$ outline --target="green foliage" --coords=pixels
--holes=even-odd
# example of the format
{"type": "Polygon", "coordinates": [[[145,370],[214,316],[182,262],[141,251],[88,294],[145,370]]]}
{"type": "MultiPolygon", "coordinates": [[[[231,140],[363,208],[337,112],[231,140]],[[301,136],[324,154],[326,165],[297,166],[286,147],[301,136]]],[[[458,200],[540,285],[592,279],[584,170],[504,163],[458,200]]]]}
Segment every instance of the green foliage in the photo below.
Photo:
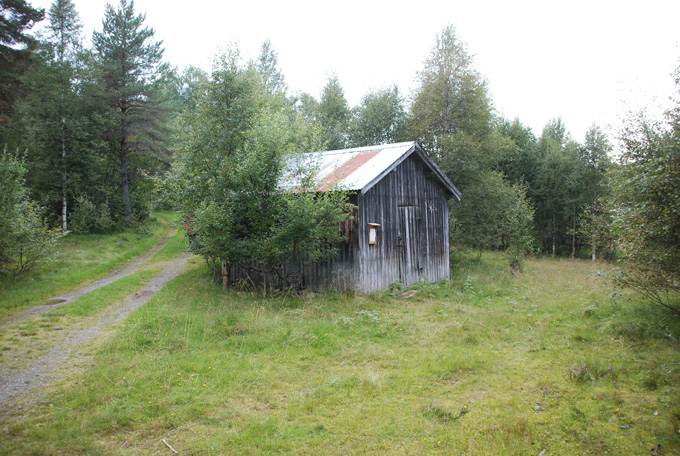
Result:
{"type": "Polygon", "coordinates": [[[75,201],[76,205],[72,212],[70,220],[70,231],[77,234],[87,233],[93,231],[94,227],[94,222],[96,215],[96,207],[85,195],[81,195],[75,201]]]}
{"type": "Polygon", "coordinates": [[[49,54],[35,57],[24,79],[26,87],[31,91],[18,105],[17,121],[13,124],[19,144],[28,149],[26,163],[30,170],[27,180],[33,194],[38,195],[50,216],[50,222],[56,224],[59,218],[62,228],[64,205],[69,213],[71,204],[78,195],[85,195],[92,200],[102,198],[102,189],[107,185],[105,162],[99,154],[101,141],[95,135],[104,133],[92,96],[92,85],[86,76],[65,63],[62,71],[57,63],[49,58],[49,54]],[[71,84],[71,78],[78,78],[78,84],[71,84]]]}
{"type": "Polygon", "coordinates": [[[179,103],[179,112],[196,109],[196,97],[200,90],[201,83],[206,81],[209,75],[202,69],[192,66],[187,66],[181,74],[177,76],[177,93],[173,94],[173,98],[179,103]]]}
{"type": "Polygon", "coordinates": [[[581,152],[582,154],[581,158],[584,163],[585,187],[590,201],[595,202],[600,198],[608,196],[608,172],[611,166],[611,161],[610,154],[612,150],[612,146],[604,132],[597,125],[593,125],[587,131],[581,152]]]}
{"type": "MultiPolygon", "coordinates": [[[[37,268],[31,272],[15,279],[12,284],[11,277],[0,277],[0,317],[5,317],[22,308],[38,304],[49,298],[72,291],[96,279],[124,266],[151,248],[168,234],[169,226],[155,217],[143,223],[147,235],[140,235],[138,230],[129,229],[111,230],[107,233],[87,234],[70,233],[59,238],[48,268],[37,268]]],[[[174,214],[164,213],[165,218],[174,218],[174,214]]],[[[182,243],[182,248],[176,249],[174,256],[186,247],[182,243]]],[[[171,242],[176,242],[174,239],[184,235],[176,235],[171,242]]],[[[163,248],[164,252],[170,242],[163,248]]]]}
{"type": "Polygon", "coordinates": [[[36,40],[26,33],[34,24],[44,19],[44,10],[31,7],[25,0],[0,0],[2,24],[0,28],[0,143],[6,143],[4,136],[5,127],[11,123],[15,101],[21,85],[19,77],[23,71],[23,67],[30,57],[31,47],[36,44],[36,40]]]}
{"type": "Polygon", "coordinates": [[[571,257],[575,256],[582,241],[593,247],[592,237],[580,238],[579,221],[587,207],[595,208],[599,198],[604,198],[608,195],[607,172],[610,163],[608,155],[611,147],[605,135],[597,126],[593,126],[587,131],[585,144],[582,145],[571,139],[561,119],[555,119],[547,123],[537,144],[536,170],[531,176],[532,180],[528,181],[529,196],[536,209],[535,225],[540,238],[543,251],[551,252],[553,256],[568,247],[571,251],[571,257]]]}
{"type": "Polygon", "coordinates": [[[518,271],[522,269],[525,257],[529,254],[536,253],[537,249],[536,240],[533,231],[533,222],[534,210],[527,198],[525,189],[519,185],[515,185],[510,188],[507,208],[503,211],[504,235],[506,239],[508,260],[512,271],[518,271]]]}
{"type": "Polygon", "coordinates": [[[302,270],[283,265],[303,265],[326,258],[334,253],[333,245],[339,240],[338,227],[349,208],[346,202],[346,195],[343,191],[318,193],[311,191],[310,170],[299,155],[299,151],[319,146],[318,134],[302,121],[279,95],[270,91],[263,85],[262,75],[252,66],[241,66],[237,50],[224,54],[214,69],[210,80],[202,83],[195,111],[185,113],[182,119],[182,129],[174,171],[167,184],[177,196],[180,209],[187,217],[185,226],[192,250],[214,264],[221,261],[275,276],[287,283],[294,284],[302,270]],[[284,170],[287,182],[297,182],[294,189],[281,189],[284,170]]]}
{"type": "Polygon", "coordinates": [[[0,186],[3,190],[0,194],[0,274],[15,277],[29,271],[44,262],[49,260],[59,236],[58,232],[47,227],[42,217],[41,208],[34,202],[29,199],[25,183],[26,169],[23,162],[17,155],[9,153],[5,149],[0,157],[0,186]]]}
{"type": "Polygon", "coordinates": [[[622,132],[623,154],[613,176],[615,201],[614,228],[619,240],[623,262],[618,279],[619,284],[636,290],[656,303],[680,315],[679,295],[680,289],[680,115],[680,108],[667,114],[665,123],[654,123],[641,116],[630,119],[628,124],[622,132]]]}
{"type": "Polygon", "coordinates": [[[458,186],[461,181],[460,177],[468,178],[468,171],[484,165],[495,158],[494,151],[485,149],[485,140],[491,129],[491,105],[486,82],[474,67],[472,57],[458,37],[454,27],[449,25],[437,36],[436,43],[418,75],[420,84],[414,93],[409,126],[409,133],[430,153],[437,159],[440,166],[458,186]]]}
{"type": "Polygon", "coordinates": [[[323,140],[325,144],[325,149],[330,150],[343,149],[347,144],[347,131],[351,113],[350,109],[342,88],[336,75],[329,78],[323,90],[320,101],[318,104],[318,118],[322,128],[323,140]]]}
{"type": "Polygon", "coordinates": [[[24,79],[26,86],[31,91],[21,104],[22,140],[31,144],[30,164],[32,171],[31,186],[40,193],[48,211],[60,213],[63,233],[68,231],[68,206],[74,194],[80,193],[79,183],[82,173],[78,164],[87,161],[88,150],[86,137],[97,130],[91,122],[80,101],[86,92],[83,88],[85,80],[80,69],[82,61],[80,33],[82,26],[72,0],[55,0],[50,8],[47,40],[41,46],[40,53],[34,56],[33,62],[24,79]]]}
{"type": "Polygon", "coordinates": [[[534,134],[529,127],[524,126],[519,119],[515,119],[511,122],[505,119],[497,119],[495,128],[498,132],[507,142],[498,162],[496,169],[502,172],[510,183],[515,184],[522,184],[528,186],[530,192],[536,180],[536,172],[538,168],[539,157],[538,146],[538,141],[534,134]]]}
{"type": "Polygon", "coordinates": [[[106,232],[114,226],[114,221],[107,203],[104,202],[99,205],[95,205],[84,195],[79,195],[75,201],[75,207],[72,212],[70,222],[70,231],[78,234],[82,234],[94,232],[106,232]]]}
{"type": "Polygon", "coordinates": [[[403,141],[405,133],[406,112],[403,99],[396,85],[392,87],[376,91],[365,95],[359,107],[355,108],[349,124],[349,144],[353,147],[359,147],[380,144],[388,144],[403,141]]]}
{"type": "Polygon", "coordinates": [[[77,53],[81,47],[80,36],[82,28],[78,13],[72,0],[54,0],[48,13],[49,23],[48,29],[49,29],[53,46],[56,61],[62,64],[66,62],[74,62],[77,58],[77,53]]]}
{"type": "Polygon", "coordinates": [[[287,88],[285,83],[285,79],[281,71],[278,67],[278,53],[274,50],[269,38],[262,45],[260,54],[256,62],[253,63],[257,72],[260,76],[264,88],[272,93],[279,93],[284,94],[287,88]]]}
{"type": "MultiPolygon", "coordinates": [[[[448,26],[442,30],[433,49],[419,74],[420,85],[415,92],[408,128],[463,194],[462,200],[451,204],[452,241],[454,245],[479,249],[510,249],[510,264],[518,268],[522,257],[532,250],[531,225],[533,210],[527,200],[522,179],[515,176],[515,181],[510,183],[500,171],[510,168],[510,157],[519,156],[523,151],[519,136],[531,135],[515,125],[514,131],[519,131],[517,142],[502,129],[503,122],[494,123],[486,82],[473,66],[473,60],[466,47],[458,38],[454,27],[448,26]]],[[[523,169],[516,172],[516,176],[522,176],[523,169]]]]}
{"type": "MultiPolygon", "coordinates": [[[[133,1],[121,0],[117,8],[107,4],[101,32],[94,32],[93,41],[100,80],[108,127],[106,136],[108,156],[120,171],[120,186],[122,202],[122,218],[129,227],[133,221],[133,215],[138,219],[149,213],[144,211],[133,213],[134,197],[131,193],[134,189],[133,181],[142,179],[140,171],[148,161],[162,160],[167,153],[165,146],[168,133],[164,119],[168,114],[169,106],[166,102],[163,77],[167,71],[167,65],[162,63],[163,49],[160,42],[152,41],[155,33],[151,28],[143,26],[145,14],[135,15],[133,1]]],[[[137,199],[142,198],[146,193],[139,187],[137,199]]]]}
{"type": "Polygon", "coordinates": [[[614,260],[616,249],[616,238],[612,228],[614,210],[611,199],[600,198],[586,208],[579,217],[578,226],[578,233],[589,246],[591,250],[591,257],[594,262],[598,256],[606,260],[610,261],[614,260]]]}
{"type": "Polygon", "coordinates": [[[453,216],[461,218],[467,222],[461,225],[456,218],[453,222],[453,239],[458,246],[468,246],[479,250],[492,249],[508,250],[510,266],[514,269],[519,269],[524,256],[534,251],[534,241],[531,233],[533,214],[533,210],[527,200],[524,189],[520,185],[511,186],[498,172],[485,172],[479,176],[476,185],[470,186],[460,202],[454,202],[453,216]]]}

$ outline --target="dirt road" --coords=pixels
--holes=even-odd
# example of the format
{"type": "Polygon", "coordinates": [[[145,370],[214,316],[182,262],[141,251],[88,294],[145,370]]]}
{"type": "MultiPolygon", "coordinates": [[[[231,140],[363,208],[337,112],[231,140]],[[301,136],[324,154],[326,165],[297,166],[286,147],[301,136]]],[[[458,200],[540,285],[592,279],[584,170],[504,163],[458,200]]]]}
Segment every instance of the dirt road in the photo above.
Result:
{"type": "MultiPolygon", "coordinates": [[[[144,304],[168,282],[183,273],[186,268],[186,262],[193,255],[185,253],[170,262],[143,287],[124,299],[110,306],[101,314],[93,318],[93,322],[87,322],[77,328],[67,329],[55,328],[60,331],[58,337],[50,339],[50,345],[46,354],[32,360],[27,366],[9,373],[0,373],[0,406],[9,405],[12,400],[50,385],[59,379],[57,372],[70,372],[73,363],[69,356],[86,343],[95,339],[110,331],[115,325],[125,319],[132,312],[144,304]]],[[[14,316],[0,326],[0,330],[37,316],[44,312],[66,304],[81,296],[118,280],[134,272],[167,242],[173,233],[172,229],[170,234],[160,241],[157,245],[120,271],[97,280],[71,293],[51,298],[59,303],[52,305],[38,306],[14,316]]]]}
{"type": "Polygon", "coordinates": [[[11,316],[4,321],[0,323],[0,329],[11,326],[48,311],[63,306],[84,295],[121,279],[135,272],[157,252],[161,249],[174,234],[174,230],[168,220],[163,217],[159,216],[162,220],[170,226],[170,230],[168,234],[152,248],[123,267],[111,273],[101,277],[90,283],[76,290],[62,295],[54,296],[46,300],[46,304],[38,305],[26,309],[11,316]]]}

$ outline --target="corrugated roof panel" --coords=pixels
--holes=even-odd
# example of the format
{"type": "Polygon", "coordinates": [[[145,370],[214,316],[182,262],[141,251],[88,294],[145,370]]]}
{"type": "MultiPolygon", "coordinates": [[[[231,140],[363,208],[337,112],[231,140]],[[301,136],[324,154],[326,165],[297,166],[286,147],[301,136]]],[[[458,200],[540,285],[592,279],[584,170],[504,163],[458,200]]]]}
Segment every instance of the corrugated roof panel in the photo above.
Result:
{"type": "Polygon", "coordinates": [[[292,172],[284,177],[280,183],[281,187],[294,191],[300,187],[300,176],[295,176],[293,170],[297,168],[311,168],[313,172],[314,191],[326,191],[333,188],[366,192],[391,170],[398,165],[412,153],[416,153],[450,193],[454,197],[460,201],[461,193],[448,178],[424,152],[416,142],[405,142],[393,144],[322,152],[306,153],[296,157],[303,162],[299,163],[290,162],[288,169],[292,172]]]}
{"type": "MultiPolygon", "coordinates": [[[[401,143],[340,150],[305,154],[305,160],[316,169],[314,178],[317,183],[315,189],[319,191],[325,191],[336,186],[348,190],[362,190],[383,173],[400,158],[414,147],[414,142],[401,143]]],[[[292,179],[285,179],[284,187],[293,188],[299,184],[292,179]]]]}

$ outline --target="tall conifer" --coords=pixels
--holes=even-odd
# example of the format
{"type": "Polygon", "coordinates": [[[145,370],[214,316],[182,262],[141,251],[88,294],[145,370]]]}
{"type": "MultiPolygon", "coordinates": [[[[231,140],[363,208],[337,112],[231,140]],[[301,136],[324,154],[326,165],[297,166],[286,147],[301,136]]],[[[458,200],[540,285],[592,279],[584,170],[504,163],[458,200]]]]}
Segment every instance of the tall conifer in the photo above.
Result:
{"type": "Polygon", "coordinates": [[[162,132],[164,108],[158,94],[158,84],[166,67],[162,62],[163,51],[162,42],[153,41],[155,30],[144,26],[145,14],[136,15],[134,9],[134,1],[120,0],[117,8],[107,4],[101,32],[95,32],[93,36],[94,48],[101,72],[102,84],[105,90],[103,97],[111,121],[107,138],[109,145],[109,155],[119,167],[124,221],[128,225],[132,224],[133,215],[130,188],[131,179],[135,177],[134,169],[136,157],[157,155],[162,147],[164,136],[162,132]]]}

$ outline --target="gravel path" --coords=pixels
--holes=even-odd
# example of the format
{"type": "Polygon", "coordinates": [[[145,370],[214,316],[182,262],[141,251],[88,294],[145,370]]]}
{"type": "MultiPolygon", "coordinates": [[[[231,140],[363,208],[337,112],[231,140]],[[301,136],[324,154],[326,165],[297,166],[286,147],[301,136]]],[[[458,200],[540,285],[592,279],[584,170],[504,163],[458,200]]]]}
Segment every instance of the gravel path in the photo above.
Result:
{"type": "Polygon", "coordinates": [[[72,362],[69,362],[69,355],[84,344],[98,337],[126,318],[132,312],[144,304],[159,290],[168,282],[181,274],[186,268],[186,262],[193,254],[187,253],[174,260],[155,276],[141,289],[109,307],[92,326],[82,329],[64,330],[64,335],[60,343],[51,347],[46,355],[34,360],[31,365],[12,374],[4,377],[0,377],[0,407],[18,395],[33,391],[36,388],[49,386],[59,379],[57,372],[69,372],[72,362]]]}
{"type": "MultiPolygon", "coordinates": [[[[132,312],[144,304],[169,281],[182,274],[186,269],[188,260],[193,255],[189,253],[185,253],[169,263],[145,285],[134,293],[108,307],[101,315],[93,318],[94,323],[84,328],[63,329],[58,342],[52,345],[44,356],[35,359],[26,367],[12,373],[0,375],[0,406],[4,407],[11,404],[11,400],[16,399],[28,393],[39,395],[41,389],[52,385],[63,376],[58,373],[71,372],[74,361],[68,356],[88,342],[101,336],[127,317],[132,312]]],[[[66,304],[81,296],[122,278],[134,272],[167,242],[175,230],[172,231],[154,247],[122,269],[99,279],[73,292],[51,299],[60,301],[53,305],[37,306],[14,316],[0,325],[0,329],[20,322],[55,308],[66,304]]]]}
{"type": "Polygon", "coordinates": [[[123,267],[84,286],[79,289],[63,295],[55,296],[46,300],[47,304],[33,306],[11,316],[4,321],[0,323],[0,329],[11,326],[48,311],[65,305],[82,296],[121,279],[135,272],[150,258],[165,245],[170,238],[174,235],[175,231],[170,223],[165,217],[158,216],[170,226],[170,230],[168,234],[152,248],[123,267]]]}

